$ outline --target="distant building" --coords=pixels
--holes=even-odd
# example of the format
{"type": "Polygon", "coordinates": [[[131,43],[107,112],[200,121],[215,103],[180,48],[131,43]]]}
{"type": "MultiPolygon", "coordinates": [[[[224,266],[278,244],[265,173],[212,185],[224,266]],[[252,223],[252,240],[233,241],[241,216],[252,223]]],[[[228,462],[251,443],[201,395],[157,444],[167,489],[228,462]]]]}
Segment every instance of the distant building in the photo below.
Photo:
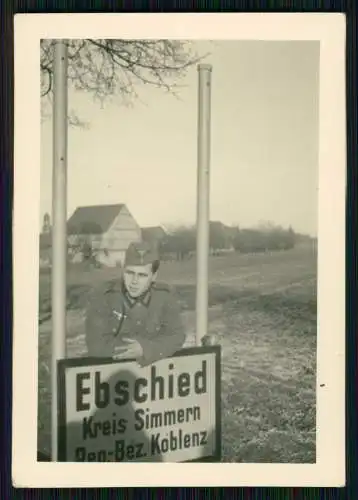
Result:
{"type": "Polygon", "coordinates": [[[155,226],[153,227],[145,227],[141,229],[143,242],[144,241],[145,241],[156,244],[155,243],[159,244],[162,241],[167,237],[167,233],[165,229],[161,226],[155,226]]]}
{"type": "MultiPolygon", "coordinates": [[[[75,249],[77,245],[85,242],[90,245],[96,252],[96,256],[97,260],[108,266],[122,265],[124,261],[125,252],[131,242],[142,240],[142,236],[141,229],[129,211],[125,204],[118,204],[114,205],[103,205],[78,207],[68,221],[67,226],[68,240],[70,249],[75,249]]],[[[78,261],[83,259],[83,254],[77,252],[73,252],[73,261],[78,261]]]]}
{"type": "Polygon", "coordinates": [[[210,221],[209,225],[210,237],[210,248],[211,252],[222,251],[233,251],[233,245],[234,239],[237,233],[237,228],[227,226],[219,221],[210,221]]]}

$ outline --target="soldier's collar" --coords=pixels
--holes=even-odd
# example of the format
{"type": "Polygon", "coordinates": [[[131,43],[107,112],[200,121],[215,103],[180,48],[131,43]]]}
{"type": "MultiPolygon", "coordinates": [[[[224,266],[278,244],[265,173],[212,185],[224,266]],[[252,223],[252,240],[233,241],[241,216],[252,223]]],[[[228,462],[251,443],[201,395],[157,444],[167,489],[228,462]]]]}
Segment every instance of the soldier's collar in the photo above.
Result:
{"type": "Polygon", "coordinates": [[[152,293],[151,286],[147,291],[139,300],[147,307],[149,306],[151,299],[152,293]]]}
{"type": "Polygon", "coordinates": [[[124,283],[122,283],[122,290],[125,301],[128,306],[128,307],[132,308],[133,306],[139,302],[148,307],[150,303],[152,292],[151,294],[152,285],[144,294],[137,298],[132,298],[126,289],[124,285],[124,283]]]}

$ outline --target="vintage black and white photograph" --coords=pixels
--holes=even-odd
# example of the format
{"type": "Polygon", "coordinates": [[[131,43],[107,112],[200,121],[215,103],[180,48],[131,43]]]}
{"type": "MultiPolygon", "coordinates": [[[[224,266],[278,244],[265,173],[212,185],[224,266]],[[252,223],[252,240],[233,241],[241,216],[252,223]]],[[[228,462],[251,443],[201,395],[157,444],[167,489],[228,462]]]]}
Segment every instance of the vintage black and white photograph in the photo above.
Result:
{"type": "MultiPolygon", "coordinates": [[[[32,199],[36,232],[32,234],[37,281],[35,298],[36,365],[36,417],[34,463],[43,468],[46,462],[97,463],[145,463],[209,463],[319,465],[318,390],[328,384],[318,368],[334,370],[332,353],[327,363],[319,346],[320,326],[330,323],[319,310],[319,281],[328,266],[319,263],[320,249],[330,241],[323,229],[322,196],[330,192],[322,180],[322,130],[330,131],[322,117],[322,80],[327,87],[327,69],[322,70],[322,44],[319,37],[226,37],[222,26],[223,36],[178,37],[159,36],[108,36],[56,34],[38,37],[37,77],[39,98],[37,199],[32,199]]],[[[336,333],[337,356],[343,350],[344,331],[336,333]]],[[[335,434],[342,437],[342,422],[337,418],[335,434]]],[[[338,165],[336,175],[344,175],[344,166],[338,165]]],[[[332,185],[332,207],[338,198],[332,185]]],[[[337,378],[344,372],[337,361],[337,378]]],[[[343,267],[336,252],[337,270],[343,267]]],[[[343,199],[335,203],[340,210],[343,199]]]]}

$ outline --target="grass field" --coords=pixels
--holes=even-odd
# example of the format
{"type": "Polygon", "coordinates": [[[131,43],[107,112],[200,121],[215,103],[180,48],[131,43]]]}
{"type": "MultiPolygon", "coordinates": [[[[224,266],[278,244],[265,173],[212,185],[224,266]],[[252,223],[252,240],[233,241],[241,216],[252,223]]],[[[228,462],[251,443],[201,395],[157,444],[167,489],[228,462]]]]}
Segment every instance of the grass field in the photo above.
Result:
{"type": "MultiPolygon", "coordinates": [[[[315,459],[316,426],[315,422],[316,378],[316,254],[308,247],[289,251],[262,255],[233,255],[210,259],[209,294],[209,332],[215,333],[222,347],[222,462],[314,463],[315,459]]],[[[49,320],[50,292],[49,274],[41,273],[40,280],[39,371],[39,421],[38,436],[39,450],[50,453],[50,358],[51,324],[49,320]]],[[[80,272],[72,270],[68,274],[67,356],[72,357],[85,354],[83,322],[83,310],[88,290],[97,283],[114,278],[115,269],[80,272]]],[[[181,302],[187,331],[187,346],[193,345],[195,320],[195,260],[162,264],[159,279],[173,284],[181,302]]]]}

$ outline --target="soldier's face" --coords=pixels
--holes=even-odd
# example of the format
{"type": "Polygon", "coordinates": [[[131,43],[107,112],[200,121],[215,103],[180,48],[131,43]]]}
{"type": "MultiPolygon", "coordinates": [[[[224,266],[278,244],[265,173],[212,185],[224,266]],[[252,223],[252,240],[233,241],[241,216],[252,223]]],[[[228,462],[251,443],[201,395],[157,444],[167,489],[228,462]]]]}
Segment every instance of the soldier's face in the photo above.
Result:
{"type": "Polygon", "coordinates": [[[136,298],[140,296],[147,291],[155,279],[157,275],[152,272],[152,266],[153,265],[149,264],[144,266],[125,266],[124,273],[123,277],[125,286],[128,292],[131,297],[136,298]]]}

